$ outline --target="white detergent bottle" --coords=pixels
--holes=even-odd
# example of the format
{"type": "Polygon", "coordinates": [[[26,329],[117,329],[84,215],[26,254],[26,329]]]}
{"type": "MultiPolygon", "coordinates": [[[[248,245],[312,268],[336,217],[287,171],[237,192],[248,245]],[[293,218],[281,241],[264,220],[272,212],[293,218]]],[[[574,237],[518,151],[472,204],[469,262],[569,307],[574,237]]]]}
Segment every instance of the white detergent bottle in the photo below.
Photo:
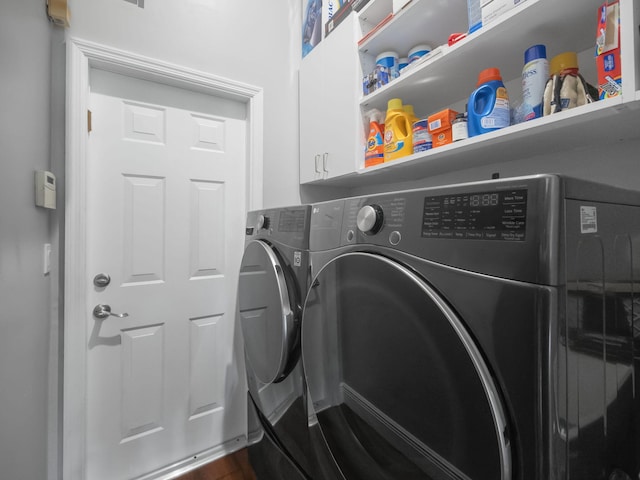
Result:
{"type": "Polygon", "coordinates": [[[543,100],[545,87],[549,74],[549,65],[546,56],[546,49],[544,45],[534,45],[525,51],[524,56],[524,67],[522,73],[523,103],[523,115],[525,121],[543,116],[543,100]]]}

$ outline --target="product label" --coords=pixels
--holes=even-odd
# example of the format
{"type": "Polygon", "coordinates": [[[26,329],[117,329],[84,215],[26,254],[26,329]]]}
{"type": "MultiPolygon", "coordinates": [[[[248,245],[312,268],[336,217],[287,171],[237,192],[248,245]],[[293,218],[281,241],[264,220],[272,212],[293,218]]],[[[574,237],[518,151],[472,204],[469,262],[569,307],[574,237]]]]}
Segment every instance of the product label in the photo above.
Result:
{"type": "Polygon", "coordinates": [[[397,152],[403,149],[406,143],[402,140],[400,140],[394,143],[390,143],[385,145],[385,153],[388,153],[386,154],[397,152]]]}
{"type": "Polygon", "coordinates": [[[524,120],[530,120],[541,115],[541,106],[547,79],[549,75],[548,70],[548,62],[544,59],[538,59],[526,64],[523,70],[522,77],[523,99],[523,110],[524,120]]]}
{"type": "Polygon", "coordinates": [[[432,121],[429,125],[428,129],[431,131],[437,130],[441,128],[442,127],[442,123],[441,119],[437,119],[437,120],[432,121]]]}
{"type": "Polygon", "coordinates": [[[384,152],[384,142],[381,131],[381,127],[379,124],[375,123],[370,130],[369,135],[367,142],[367,149],[365,153],[365,159],[369,160],[370,159],[383,158],[384,152]]]}
{"type": "Polygon", "coordinates": [[[428,131],[426,121],[419,121],[414,123],[413,128],[413,143],[414,147],[422,144],[427,142],[431,142],[431,135],[428,131]]]}
{"type": "Polygon", "coordinates": [[[468,138],[468,133],[467,122],[461,122],[457,122],[453,124],[452,129],[452,139],[454,142],[468,138]]]}
{"type": "Polygon", "coordinates": [[[493,128],[503,128],[510,125],[510,117],[509,102],[506,88],[500,86],[496,91],[496,99],[494,107],[491,113],[490,113],[481,119],[481,126],[486,129],[493,128]]]}
{"type": "Polygon", "coordinates": [[[580,214],[581,232],[582,234],[597,233],[597,210],[595,206],[580,206],[580,214]]]}

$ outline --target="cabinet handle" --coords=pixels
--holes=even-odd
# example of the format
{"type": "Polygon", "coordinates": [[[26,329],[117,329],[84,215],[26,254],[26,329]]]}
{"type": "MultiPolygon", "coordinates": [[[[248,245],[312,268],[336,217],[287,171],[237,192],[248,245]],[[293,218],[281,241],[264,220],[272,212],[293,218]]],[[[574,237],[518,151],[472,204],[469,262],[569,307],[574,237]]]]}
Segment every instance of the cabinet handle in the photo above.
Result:
{"type": "Polygon", "coordinates": [[[322,156],[323,162],[323,171],[327,173],[328,173],[328,156],[329,156],[328,152],[324,152],[322,156]]]}
{"type": "Polygon", "coordinates": [[[315,160],[314,158],[315,164],[315,172],[317,173],[321,173],[320,168],[319,170],[319,165],[320,155],[318,154],[316,155],[315,156],[315,160]]]}

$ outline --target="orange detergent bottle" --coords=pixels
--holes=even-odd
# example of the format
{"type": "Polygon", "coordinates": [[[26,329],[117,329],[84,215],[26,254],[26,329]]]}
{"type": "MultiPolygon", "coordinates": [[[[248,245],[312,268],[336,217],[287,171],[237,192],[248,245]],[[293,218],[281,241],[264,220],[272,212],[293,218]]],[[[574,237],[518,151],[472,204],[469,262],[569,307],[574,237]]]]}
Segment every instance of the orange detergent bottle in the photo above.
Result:
{"type": "Polygon", "coordinates": [[[367,140],[367,144],[365,154],[365,167],[370,167],[384,162],[384,116],[382,112],[376,109],[373,109],[366,113],[366,116],[369,120],[369,132],[367,140]]]}

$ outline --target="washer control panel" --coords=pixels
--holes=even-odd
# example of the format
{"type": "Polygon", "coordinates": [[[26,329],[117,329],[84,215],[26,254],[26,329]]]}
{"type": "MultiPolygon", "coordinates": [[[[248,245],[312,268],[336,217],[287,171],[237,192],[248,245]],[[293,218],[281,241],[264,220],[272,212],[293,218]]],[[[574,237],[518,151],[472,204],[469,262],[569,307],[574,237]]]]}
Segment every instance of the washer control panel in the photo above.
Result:
{"type": "Polygon", "coordinates": [[[427,238],[436,238],[482,240],[524,241],[526,236],[527,189],[522,189],[502,191],[489,191],[448,195],[426,196],[424,200],[422,231],[421,236],[427,238]]]}
{"type": "Polygon", "coordinates": [[[405,245],[407,241],[417,246],[421,239],[486,240],[509,242],[523,242],[527,240],[528,204],[531,199],[530,191],[525,185],[489,190],[485,184],[485,189],[444,192],[440,189],[412,190],[364,197],[346,198],[342,240],[343,244],[370,243],[389,246],[405,245]]]}
{"type": "Polygon", "coordinates": [[[267,238],[284,243],[293,247],[308,249],[311,209],[310,205],[301,205],[303,206],[276,208],[249,212],[247,215],[247,221],[245,231],[245,237],[246,241],[258,237],[267,238]]]}

